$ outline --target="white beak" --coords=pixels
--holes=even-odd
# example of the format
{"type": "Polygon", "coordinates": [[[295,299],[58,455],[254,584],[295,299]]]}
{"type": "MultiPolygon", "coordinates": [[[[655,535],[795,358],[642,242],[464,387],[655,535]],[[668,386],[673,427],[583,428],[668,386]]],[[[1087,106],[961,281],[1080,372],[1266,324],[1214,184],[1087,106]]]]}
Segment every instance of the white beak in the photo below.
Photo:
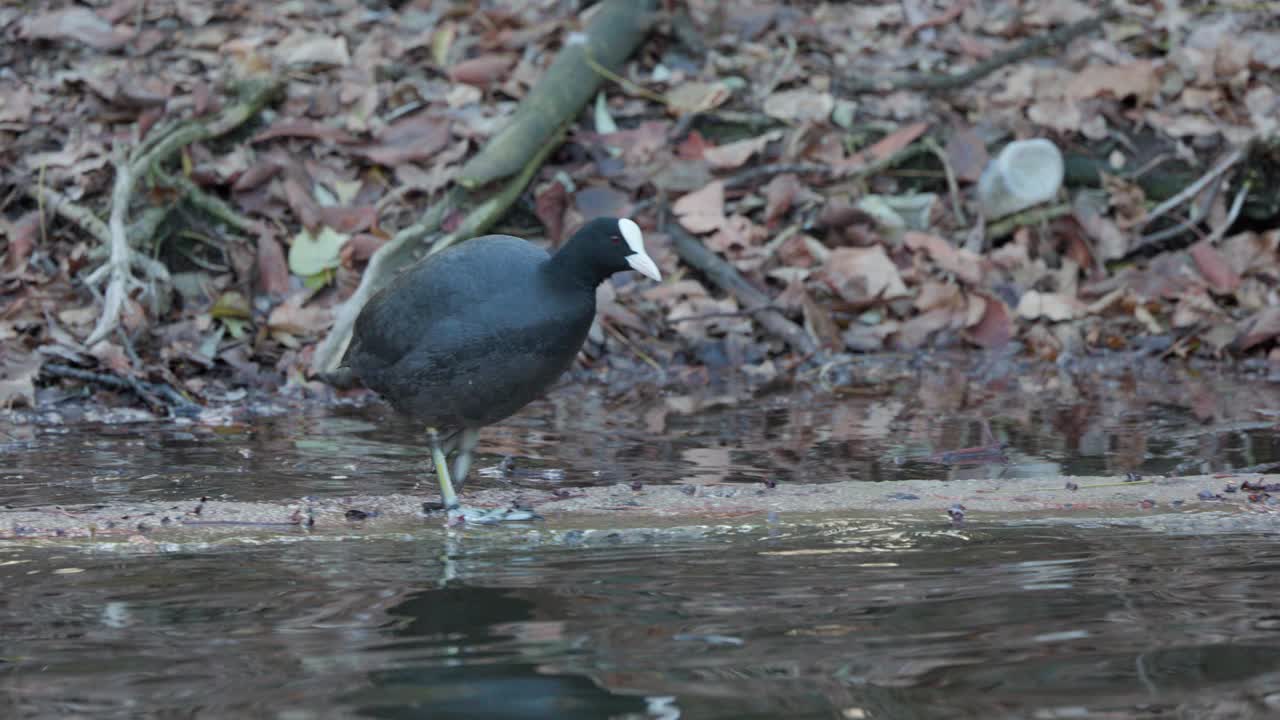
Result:
{"type": "Polygon", "coordinates": [[[618,221],[621,232],[632,254],[626,257],[626,261],[632,268],[657,282],[661,282],[661,274],[656,264],[646,252],[643,241],[643,236],[639,227],[635,222],[629,219],[624,218],[618,221]]]}
{"type": "Polygon", "coordinates": [[[661,274],[655,262],[646,254],[642,252],[625,257],[628,264],[635,270],[657,282],[661,282],[661,274]]]}

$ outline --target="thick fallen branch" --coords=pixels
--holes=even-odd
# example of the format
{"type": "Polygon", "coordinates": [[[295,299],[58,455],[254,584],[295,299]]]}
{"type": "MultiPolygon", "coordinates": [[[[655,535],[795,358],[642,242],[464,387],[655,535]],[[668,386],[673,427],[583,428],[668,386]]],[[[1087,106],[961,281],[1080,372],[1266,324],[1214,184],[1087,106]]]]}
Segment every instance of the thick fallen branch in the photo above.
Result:
{"type": "Polygon", "coordinates": [[[606,0],[590,21],[584,35],[570,37],[545,75],[521,102],[509,125],[491,139],[482,150],[465,164],[457,181],[465,188],[473,189],[520,172],[536,152],[553,138],[566,119],[576,117],[596,93],[604,78],[587,61],[588,54],[599,65],[610,70],[617,70],[644,39],[653,20],[655,0],[606,0]]]}
{"type": "Polygon", "coordinates": [[[758,321],[764,328],[787,343],[795,351],[803,355],[813,355],[817,349],[817,344],[805,330],[787,318],[781,311],[771,307],[772,301],[767,294],[758,289],[745,279],[730,265],[682,228],[665,208],[662,217],[663,230],[671,236],[674,248],[682,260],[702,272],[719,287],[735,296],[744,305],[750,308],[759,308],[757,315],[758,321]]]}

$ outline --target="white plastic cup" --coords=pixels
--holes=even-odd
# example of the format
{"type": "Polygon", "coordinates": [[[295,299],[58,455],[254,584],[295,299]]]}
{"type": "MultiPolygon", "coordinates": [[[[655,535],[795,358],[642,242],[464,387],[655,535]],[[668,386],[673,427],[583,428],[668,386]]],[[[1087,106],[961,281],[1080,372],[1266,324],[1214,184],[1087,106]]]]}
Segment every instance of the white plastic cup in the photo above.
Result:
{"type": "Polygon", "coordinates": [[[1064,163],[1061,153],[1054,143],[1045,138],[1031,139],[1007,144],[985,169],[978,184],[978,198],[982,213],[989,220],[1005,216],[1047,201],[1055,197],[1062,184],[1064,176],[1064,163]]]}

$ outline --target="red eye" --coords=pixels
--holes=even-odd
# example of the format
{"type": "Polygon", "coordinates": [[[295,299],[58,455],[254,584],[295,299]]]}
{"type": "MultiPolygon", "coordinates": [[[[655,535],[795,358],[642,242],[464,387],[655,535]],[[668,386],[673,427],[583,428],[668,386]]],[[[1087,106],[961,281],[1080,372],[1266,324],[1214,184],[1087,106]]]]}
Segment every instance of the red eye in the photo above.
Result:
{"type": "Polygon", "coordinates": [[[621,237],[619,236],[613,236],[612,235],[611,240],[616,244],[621,242],[621,237]]]}

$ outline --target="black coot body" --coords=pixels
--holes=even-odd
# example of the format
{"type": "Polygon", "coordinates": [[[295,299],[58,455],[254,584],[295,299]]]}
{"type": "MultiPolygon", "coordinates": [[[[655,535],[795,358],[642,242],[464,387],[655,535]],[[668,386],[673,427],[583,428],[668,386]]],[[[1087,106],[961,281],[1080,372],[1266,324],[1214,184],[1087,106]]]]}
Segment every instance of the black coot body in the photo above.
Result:
{"type": "Polygon", "coordinates": [[[517,237],[495,235],[478,238],[430,257],[405,272],[372,298],[357,320],[347,362],[359,378],[401,412],[440,430],[487,425],[508,417],[541,394],[570,366],[586,337],[595,313],[595,287],[559,282],[545,251],[517,237]]]}
{"type": "MultiPolygon", "coordinates": [[[[428,257],[406,270],[370,299],[359,315],[344,362],[365,385],[380,394],[399,411],[422,423],[432,435],[433,451],[458,451],[453,480],[461,484],[467,471],[478,428],[504,419],[541,395],[569,368],[584,342],[595,314],[595,288],[612,273],[633,268],[656,280],[661,276],[645,251],[639,227],[627,219],[603,218],[586,223],[554,256],[520,238],[496,234],[477,238],[428,257]]],[[[441,477],[447,507],[452,490],[441,477]]]]}

